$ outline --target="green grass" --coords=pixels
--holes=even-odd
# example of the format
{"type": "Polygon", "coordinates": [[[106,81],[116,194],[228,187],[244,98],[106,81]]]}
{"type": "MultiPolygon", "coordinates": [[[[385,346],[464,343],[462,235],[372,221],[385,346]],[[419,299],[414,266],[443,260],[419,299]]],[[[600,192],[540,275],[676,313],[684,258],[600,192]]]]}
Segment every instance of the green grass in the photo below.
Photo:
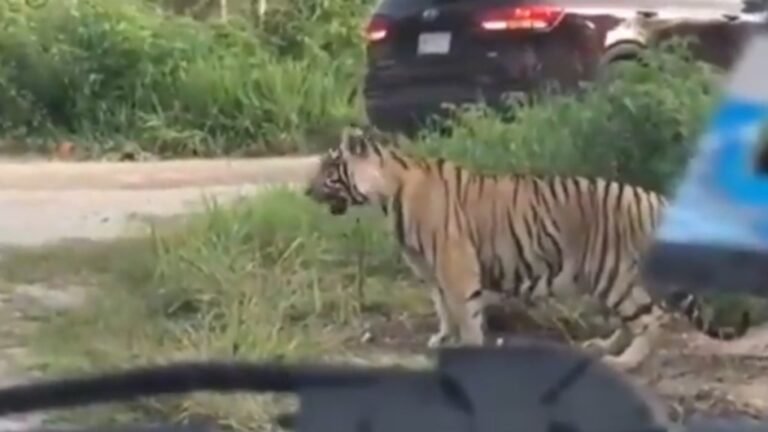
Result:
{"type": "Polygon", "coordinates": [[[236,16],[226,23],[198,21],[164,12],[142,0],[119,2],[84,0],[73,3],[50,2],[42,8],[29,8],[20,0],[0,2],[0,14],[4,24],[0,30],[0,108],[5,114],[0,121],[0,135],[11,149],[48,152],[63,139],[75,144],[81,158],[139,150],[161,156],[204,156],[281,154],[316,151],[341,124],[360,119],[362,111],[357,91],[364,68],[359,26],[368,4],[350,1],[300,3],[287,17],[281,9],[270,9],[269,26],[287,25],[286,29],[267,28],[236,16]]]}
{"type": "MultiPolygon", "coordinates": [[[[192,217],[179,229],[165,229],[148,239],[60,246],[9,253],[0,269],[3,279],[12,282],[58,281],[89,286],[90,300],[84,309],[50,317],[33,340],[34,367],[52,374],[95,370],[180,359],[225,358],[286,361],[366,358],[370,349],[359,340],[372,322],[387,325],[412,316],[422,316],[430,311],[427,292],[414,282],[401,263],[385,230],[368,212],[358,213],[365,221],[356,225],[354,215],[339,220],[290,190],[277,190],[223,209],[212,203],[206,213],[192,217]]],[[[229,425],[247,429],[264,423],[277,402],[270,398],[196,396],[140,406],[180,420],[201,415],[225,419],[229,425]]]]}
{"type": "MultiPolygon", "coordinates": [[[[29,366],[52,376],[68,373],[87,372],[183,359],[221,359],[297,361],[355,361],[424,366],[423,343],[436,324],[426,288],[415,280],[402,262],[380,214],[371,209],[355,211],[344,217],[331,217],[328,212],[292,190],[280,188],[223,208],[211,202],[205,212],[188,217],[178,226],[166,224],[147,238],[61,244],[40,249],[7,251],[0,265],[0,279],[7,284],[41,282],[53,287],[84,286],[90,297],[83,308],[46,317],[28,341],[32,354],[29,366]],[[375,336],[371,344],[360,340],[366,332],[375,336]]],[[[219,396],[199,394],[180,398],[158,398],[127,406],[85,409],[70,413],[61,420],[76,418],[78,423],[102,423],[150,417],[181,421],[212,418],[237,430],[269,430],[270,416],[293,405],[290,397],[219,396]]],[[[554,305],[533,314],[527,322],[521,322],[521,330],[546,328],[580,340],[595,330],[593,317],[586,310],[554,305]]]]}

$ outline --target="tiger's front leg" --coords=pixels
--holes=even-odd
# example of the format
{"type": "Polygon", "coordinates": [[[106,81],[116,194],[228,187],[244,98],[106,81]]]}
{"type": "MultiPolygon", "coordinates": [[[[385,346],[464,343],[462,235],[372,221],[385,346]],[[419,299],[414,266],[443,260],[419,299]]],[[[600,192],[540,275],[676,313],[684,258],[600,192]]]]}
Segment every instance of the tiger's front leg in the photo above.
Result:
{"type": "Polygon", "coordinates": [[[444,307],[456,324],[460,338],[460,343],[467,345],[484,345],[487,335],[486,298],[482,289],[479,267],[475,253],[468,241],[461,240],[446,243],[445,248],[441,249],[440,258],[436,267],[436,279],[441,291],[444,307]]]}
{"type": "Polygon", "coordinates": [[[445,295],[440,288],[437,286],[432,289],[432,301],[438,317],[439,325],[438,331],[430,336],[427,344],[429,348],[436,348],[445,345],[453,339],[456,335],[456,327],[452,321],[446,303],[445,295]]]}
{"type": "Polygon", "coordinates": [[[429,337],[427,344],[428,348],[436,348],[445,345],[457,336],[456,327],[446,303],[446,296],[439,286],[435,277],[432,269],[424,258],[416,252],[408,249],[403,255],[407,264],[418,279],[423,283],[432,285],[431,290],[431,296],[434,308],[438,317],[438,331],[429,337]]]}

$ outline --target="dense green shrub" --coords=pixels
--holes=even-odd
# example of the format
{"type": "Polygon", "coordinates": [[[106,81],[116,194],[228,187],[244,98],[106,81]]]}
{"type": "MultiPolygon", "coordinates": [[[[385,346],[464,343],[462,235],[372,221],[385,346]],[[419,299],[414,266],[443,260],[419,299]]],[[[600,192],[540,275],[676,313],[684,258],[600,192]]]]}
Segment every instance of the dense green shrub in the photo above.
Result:
{"type": "MultiPolygon", "coordinates": [[[[374,0],[227,0],[228,17],[238,16],[246,19],[254,26],[270,47],[285,55],[300,57],[309,51],[319,48],[325,51],[338,52],[358,46],[357,34],[361,29],[363,19],[373,5],[374,0]]],[[[194,17],[201,20],[217,20],[221,18],[220,0],[146,0],[172,13],[194,17]]]]}
{"type": "Polygon", "coordinates": [[[656,189],[664,189],[685,164],[702,125],[716,100],[716,73],[709,66],[693,60],[682,43],[674,43],[644,53],[645,66],[634,62],[617,66],[615,78],[594,84],[579,96],[557,96],[540,100],[534,105],[515,111],[515,121],[505,121],[510,112],[495,112],[483,106],[459,108],[453,118],[447,121],[448,133],[427,130],[413,147],[417,151],[435,156],[439,155],[486,170],[499,172],[510,171],[597,175],[618,178],[656,189]]]}
{"type": "Polygon", "coordinates": [[[356,96],[362,56],[361,43],[354,37],[359,31],[357,16],[351,2],[329,2],[325,9],[318,1],[314,12],[321,16],[312,20],[298,15],[272,21],[263,28],[254,27],[245,19],[233,18],[226,23],[204,22],[167,14],[140,1],[116,2],[85,0],[77,2],[52,2],[39,9],[32,9],[15,0],[0,5],[3,23],[0,32],[0,109],[3,114],[0,135],[23,138],[67,136],[99,146],[96,151],[110,150],[130,140],[155,154],[212,155],[241,151],[260,154],[307,150],[305,136],[330,131],[361,115],[356,96]],[[337,4],[347,5],[342,19],[333,21],[330,29],[316,24],[323,16],[342,12],[332,8],[337,4]],[[294,35],[298,42],[281,47],[276,40],[288,41],[287,35],[294,35]],[[273,26],[295,22],[298,27],[278,31],[273,26]]]}
{"type": "Polygon", "coordinates": [[[291,1],[267,2],[269,6],[261,20],[255,18],[257,31],[262,39],[280,54],[298,58],[319,51],[335,53],[353,52],[362,48],[360,36],[364,19],[369,12],[373,2],[372,0],[289,0],[291,1]]]}

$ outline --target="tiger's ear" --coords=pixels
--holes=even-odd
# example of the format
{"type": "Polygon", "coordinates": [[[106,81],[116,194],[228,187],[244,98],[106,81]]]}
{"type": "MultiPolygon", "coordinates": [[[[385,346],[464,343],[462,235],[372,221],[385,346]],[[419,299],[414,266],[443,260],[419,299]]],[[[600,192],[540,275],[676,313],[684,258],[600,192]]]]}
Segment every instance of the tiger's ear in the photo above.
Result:
{"type": "Polygon", "coordinates": [[[352,156],[359,157],[365,157],[368,153],[368,146],[364,129],[357,126],[348,126],[343,129],[342,130],[341,134],[340,147],[343,152],[352,156]]]}
{"type": "Polygon", "coordinates": [[[386,132],[369,125],[367,125],[360,128],[368,141],[380,147],[400,147],[400,135],[393,132],[386,132]]]}
{"type": "Polygon", "coordinates": [[[386,132],[379,132],[382,134],[379,142],[388,146],[396,148],[400,148],[401,146],[403,136],[401,134],[386,132]]]}
{"type": "Polygon", "coordinates": [[[399,135],[392,133],[381,131],[370,125],[350,125],[342,129],[341,136],[341,146],[345,152],[353,156],[360,157],[367,157],[371,151],[378,154],[381,147],[400,147],[399,135]]]}

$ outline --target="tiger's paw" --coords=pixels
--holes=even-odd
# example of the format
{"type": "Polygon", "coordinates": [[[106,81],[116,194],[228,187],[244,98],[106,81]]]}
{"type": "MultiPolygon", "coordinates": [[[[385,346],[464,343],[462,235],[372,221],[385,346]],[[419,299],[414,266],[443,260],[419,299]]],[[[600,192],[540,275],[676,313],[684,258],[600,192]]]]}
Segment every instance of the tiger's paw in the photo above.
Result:
{"type": "Polygon", "coordinates": [[[628,334],[625,328],[620,327],[613,332],[609,337],[605,338],[599,337],[587,340],[581,344],[582,349],[589,353],[601,356],[610,354],[611,355],[618,355],[628,344],[628,334]]]}
{"type": "Polygon", "coordinates": [[[439,332],[430,336],[430,337],[427,343],[427,348],[434,349],[439,348],[447,345],[450,339],[450,335],[446,332],[439,332]]]}
{"type": "Polygon", "coordinates": [[[600,361],[601,361],[609,366],[622,372],[629,372],[637,368],[643,362],[634,359],[622,358],[621,356],[609,355],[601,357],[600,361]]]}
{"type": "Polygon", "coordinates": [[[608,348],[606,343],[603,339],[599,338],[594,338],[586,341],[581,344],[581,348],[587,352],[599,356],[603,356],[608,354],[608,348]]]}
{"type": "Polygon", "coordinates": [[[613,368],[623,372],[629,372],[636,369],[644,362],[644,358],[632,356],[624,354],[625,355],[606,355],[602,356],[600,360],[604,363],[613,368]]]}

